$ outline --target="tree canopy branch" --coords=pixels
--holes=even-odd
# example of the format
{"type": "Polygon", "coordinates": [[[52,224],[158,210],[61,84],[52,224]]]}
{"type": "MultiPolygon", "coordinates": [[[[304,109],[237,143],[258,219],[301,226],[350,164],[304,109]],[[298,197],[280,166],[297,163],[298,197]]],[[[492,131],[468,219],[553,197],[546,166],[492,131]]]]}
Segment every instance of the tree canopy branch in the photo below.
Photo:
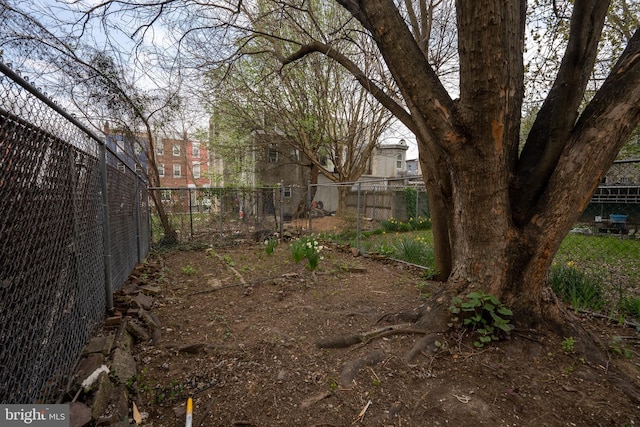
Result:
{"type": "Polygon", "coordinates": [[[529,211],[544,188],[556,166],[565,144],[578,116],[578,109],[583,99],[585,89],[589,80],[589,72],[595,63],[598,45],[608,9],[609,1],[600,1],[596,2],[580,0],[575,3],[570,25],[568,45],[555,81],[546,100],[540,110],[529,134],[519,160],[513,191],[513,203],[516,222],[521,223],[529,216],[529,211]]]}
{"type": "Polygon", "coordinates": [[[405,109],[379,87],[375,82],[368,78],[364,72],[352,61],[344,55],[331,47],[332,46],[316,41],[301,46],[297,51],[286,57],[279,58],[284,66],[301,59],[310,54],[315,53],[321,53],[334,60],[340,64],[351,73],[362,86],[366,89],[409,129],[416,132],[416,125],[414,119],[405,109]]]}

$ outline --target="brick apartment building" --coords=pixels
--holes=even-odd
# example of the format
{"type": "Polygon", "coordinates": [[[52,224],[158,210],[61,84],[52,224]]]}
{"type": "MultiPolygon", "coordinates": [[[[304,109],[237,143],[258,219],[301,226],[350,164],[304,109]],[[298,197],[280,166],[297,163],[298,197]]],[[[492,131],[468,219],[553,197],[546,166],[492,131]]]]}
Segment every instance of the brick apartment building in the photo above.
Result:
{"type": "MultiPolygon", "coordinates": [[[[160,187],[174,188],[197,187],[209,187],[211,182],[209,171],[209,152],[206,143],[190,139],[186,133],[180,138],[173,138],[157,136],[155,143],[155,156],[160,178],[160,187]]],[[[105,139],[107,146],[117,155],[110,163],[121,171],[125,165],[139,172],[147,169],[148,165],[147,155],[148,145],[147,137],[142,134],[127,136],[117,131],[111,132],[108,122],[104,126],[105,139]]]]}
{"type": "Polygon", "coordinates": [[[211,183],[209,171],[209,151],[205,143],[191,139],[186,134],[181,138],[157,137],[155,148],[155,154],[160,180],[160,186],[167,188],[202,187],[209,187],[211,183]]]}

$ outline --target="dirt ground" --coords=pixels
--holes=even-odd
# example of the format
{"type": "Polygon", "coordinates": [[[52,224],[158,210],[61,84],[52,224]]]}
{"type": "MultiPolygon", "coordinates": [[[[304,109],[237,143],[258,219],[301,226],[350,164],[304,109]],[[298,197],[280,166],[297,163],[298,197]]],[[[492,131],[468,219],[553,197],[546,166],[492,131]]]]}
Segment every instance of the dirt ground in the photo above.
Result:
{"type": "Polygon", "coordinates": [[[229,247],[167,252],[150,258],[143,280],[160,288],[152,310],[162,322],[162,334],[157,344],[139,343],[135,347],[138,375],[131,387],[138,407],[149,426],[185,426],[185,401],[193,397],[193,426],[480,426],[640,426],[640,336],[635,329],[583,316],[575,318],[601,338],[605,349],[614,336],[623,337],[617,346],[610,346],[607,366],[589,364],[582,355],[562,347],[562,338],[540,334],[513,334],[510,339],[476,350],[466,334],[451,332],[439,336],[440,349],[435,352],[425,351],[409,364],[404,358],[421,335],[405,333],[390,335],[346,348],[322,349],[316,343],[324,338],[368,332],[391,325],[383,315],[419,307],[438,286],[425,280],[418,269],[399,263],[356,256],[346,248],[326,246],[316,272],[292,260],[288,243],[278,244],[273,255],[267,255],[263,244],[245,242],[229,247]],[[626,394],[612,373],[614,365],[627,381],[626,394]],[[634,352],[630,360],[615,353],[623,348],[634,352]]]}

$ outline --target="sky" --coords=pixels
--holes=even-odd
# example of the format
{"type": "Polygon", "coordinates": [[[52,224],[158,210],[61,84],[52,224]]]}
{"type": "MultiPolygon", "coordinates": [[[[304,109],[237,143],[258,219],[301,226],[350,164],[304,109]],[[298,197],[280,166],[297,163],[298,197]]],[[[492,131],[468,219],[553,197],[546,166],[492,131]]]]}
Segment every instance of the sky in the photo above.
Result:
{"type": "MultiPolygon", "coordinates": [[[[54,34],[67,31],[71,28],[77,33],[83,28],[79,23],[73,26],[61,27],[61,22],[79,22],[67,8],[80,7],[84,8],[99,4],[99,0],[85,0],[78,4],[72,0],[32,0],[28,2],[14,0],[15,5],[26,12],[33,14],[54,34]]],[[[166,83],[166,76],[154,69],[153,64],[156,60],[146,52],[143,52],[129,59],[131,68],[145,65],[144,71],[138,68],[136,84],[143,88],[150,89],[161,87],[166,83]]],[[[414,135],[398,121],[397,124],[384,134],[379,143],[384,144],[396,144],[403,138],[408,146],[407,159],[417,159],[418,151],[414,135]]],[[[116,34],[115,41],[119,48],[127,52],[131,52],[136,47],[131,37],[136,28],[135,22],[123,18],[118,20],[118,31],[109,30],[111,37],[116,34]]],[[[172,38],[166,36],[167,29],[161,25],[157,25],[145,33],[144,43],[149,46],[155,46],[164,51],[169,51],[173,48],[169,43],[172,38]]],[[[85,38],[91,45],[101,48],[107,47],[107,38],[99,21],[92,21],[85,28],[85,38]]],[[[29,66],[35,69],[47,67],[45,63],[39,63],[35,58],[28,59],[29,66]]],[[[206,127],[206,123],[201,123],[201,127],[206,127]]]]}

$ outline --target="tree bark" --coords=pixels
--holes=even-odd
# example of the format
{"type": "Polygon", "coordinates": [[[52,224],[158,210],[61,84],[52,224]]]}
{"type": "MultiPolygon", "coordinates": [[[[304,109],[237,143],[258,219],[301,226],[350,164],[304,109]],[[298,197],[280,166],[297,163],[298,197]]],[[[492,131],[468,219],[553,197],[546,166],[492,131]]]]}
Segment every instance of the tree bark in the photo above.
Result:
{"type": "Polygon", "coordinates": [[[492,294],[514,309],[520,321],[531,324],[550,320],[558,324],[567,321],[548,286],[548,272],[560,244],[587,204],[606,170],[640,118],[640,35],[636,33],[608,78],[582,113],[578,115],[578,105],[584,98],[585,83],[593,64],[608,2],[575,1],[568,48],[555,84],[522,153],[518,153],[524,85],[524,41],[526,1],[460,0],[456,2],[460,72],[460,96],[454,102],[442,86],[392,0],[338,0],[371,33],[398,87],[410,115],[410,128],[416,135],[432,209],[438,262],[446,269],[447,250],[451,253],[451,271],[446,292],[440,298],[478,289],[492,294]]]}

